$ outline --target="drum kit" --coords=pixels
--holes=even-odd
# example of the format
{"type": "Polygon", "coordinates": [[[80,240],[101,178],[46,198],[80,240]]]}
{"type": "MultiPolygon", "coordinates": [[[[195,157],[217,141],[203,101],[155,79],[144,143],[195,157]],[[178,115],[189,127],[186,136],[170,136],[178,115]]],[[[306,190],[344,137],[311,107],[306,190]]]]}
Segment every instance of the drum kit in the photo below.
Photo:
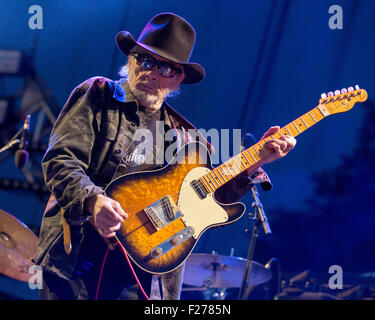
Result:
{"type": "MultiPolygon", "coordinates": [[[[203,292],[195,296],[202,296],[204,300],[224,300],[227,296],[226,289],[239,289],[242,283],[242,279],[246,266],[246,259],[241,257],[218,255],[214,250],[211,254],[198,253],[190,255],[186,262],[182,292],[182,296],[187,295],[186,292],[190,293],[189,298],[194,299],[193,292],[203,292]]],[[[248,285],[254,287],[270,281],[272,277],[272,273],[269,265],[263,265],[255,261],[251,261],[251,272],[248,285]]]]}

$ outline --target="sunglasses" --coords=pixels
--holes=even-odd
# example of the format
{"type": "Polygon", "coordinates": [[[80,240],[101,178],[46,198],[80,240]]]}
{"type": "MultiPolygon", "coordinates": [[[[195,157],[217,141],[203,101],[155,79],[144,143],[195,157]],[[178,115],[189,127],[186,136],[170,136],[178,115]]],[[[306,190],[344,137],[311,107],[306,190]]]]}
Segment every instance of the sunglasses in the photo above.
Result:
{"type": "Polygon", "coordinates": [[[138,62],[143,68],[147,70],[151,70],[155,64],[156,65],[158,66],[158,73],[163,77],[171,78],[175,76],[176,74],[181,73],[182,73],[182,69],[177,69],[168,63],[159,61],[150,56],[146,54],[136,53],[132,53],[131,55],[135,57],[138,62]]]}

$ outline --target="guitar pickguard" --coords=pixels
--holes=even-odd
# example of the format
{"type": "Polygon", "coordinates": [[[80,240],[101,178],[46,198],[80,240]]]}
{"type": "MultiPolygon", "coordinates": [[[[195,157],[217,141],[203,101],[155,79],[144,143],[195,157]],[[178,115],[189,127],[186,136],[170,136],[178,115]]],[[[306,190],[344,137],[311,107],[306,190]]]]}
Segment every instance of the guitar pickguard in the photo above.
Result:
{"type": "Polygon", "coordinates": [[[207,194],[203,199],[200,195],[191,185],[193,181],[198,179],[211,170],[206,167],[196,167],[189,172],[184,179],[180,189],[178,200],[177,204],[182,214],[182,220],[187,227],[193,228],[193,238],[198,239],[201,233],[207,228],[214,225],[224,223],[228,221],[228,213],[215,201],[212,193],[207,194]]]}

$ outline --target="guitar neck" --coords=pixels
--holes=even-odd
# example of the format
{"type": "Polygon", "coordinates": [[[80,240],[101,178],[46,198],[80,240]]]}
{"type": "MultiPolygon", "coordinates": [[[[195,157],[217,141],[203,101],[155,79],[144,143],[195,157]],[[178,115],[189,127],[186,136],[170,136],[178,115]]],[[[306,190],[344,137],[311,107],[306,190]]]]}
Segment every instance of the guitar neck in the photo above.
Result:
{"type": "Polygon", "coordinates": [[[219,188],[259,162],[271,152],[263,147],[268,140],[277,139],[284,135],[288,135],[293,137],[297,136],[317,123],[324,118],[329,115],[323,104],[318,106],[314,108],[300,117],[286,125],[273,135],[267,137],[215,168],[199,179],[201,183],[205,188],[207,192],[211,193],[214,192],[219,188]]]}

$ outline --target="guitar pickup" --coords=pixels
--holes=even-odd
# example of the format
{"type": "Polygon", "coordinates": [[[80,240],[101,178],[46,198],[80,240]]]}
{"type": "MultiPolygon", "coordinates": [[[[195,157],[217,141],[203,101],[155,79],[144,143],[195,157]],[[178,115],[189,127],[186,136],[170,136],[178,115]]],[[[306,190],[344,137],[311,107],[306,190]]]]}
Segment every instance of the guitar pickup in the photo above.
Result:
{"type": "Polygon", "coordinates": [[[171,222],[181,217],[182,215],[177,206],[169,195],[166,195],[152,204],[143,209],[144,211],[151,222],[156,229],[160,230],[171,222]]]}
{"type": "Polygon", "coordinates": [[[199,180],[194,180],[190,183],[192,187],[201,199],[202,199],[206,198],[207,194],[207,192],[202,184],[199,180]]]}

